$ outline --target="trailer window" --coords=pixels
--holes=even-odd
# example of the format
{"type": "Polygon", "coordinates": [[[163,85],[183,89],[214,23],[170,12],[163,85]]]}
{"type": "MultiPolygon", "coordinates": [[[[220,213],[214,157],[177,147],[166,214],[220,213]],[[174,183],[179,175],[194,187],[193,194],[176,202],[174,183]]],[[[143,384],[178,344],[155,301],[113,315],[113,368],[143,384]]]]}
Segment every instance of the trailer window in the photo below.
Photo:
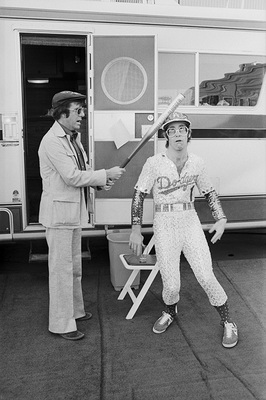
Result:
{"type": "Polygon", "coordinates": [[[168,53],[160,52],[158,59],[158,107],[161,109],[170,104],[173,99],[180,93],[185,94],[185,98],[181,105],[198,106],[207,106],[249,107],[256,106],[259,98],[266,70],[266,56],[215,54],[198,54],[199,63],[196,63],[196,58],[194,53],[168,53]],[[198,90],[195,92],[195,75],[197,80],[198,90]],[[196,64],[198,67],[196,71],[196,64]]]}
{"type": "Polygon", "coordinates": [[[188,88],[195,88],[195,54],[179,53],[159,53],[158,62],[158,106],[163,108],[166,105],[170,104],[179,93],[188,93],[182,103],[182,105],[194,105],[194,90],[188,92],[188,88]]]}
{"type": "Polygon", "coordinates": [[[257,103],[266,69],[266,57],[258,56],[234,55],[224,55],[200,54],[199,59],[199,106],[255,106],[257,103]]]}

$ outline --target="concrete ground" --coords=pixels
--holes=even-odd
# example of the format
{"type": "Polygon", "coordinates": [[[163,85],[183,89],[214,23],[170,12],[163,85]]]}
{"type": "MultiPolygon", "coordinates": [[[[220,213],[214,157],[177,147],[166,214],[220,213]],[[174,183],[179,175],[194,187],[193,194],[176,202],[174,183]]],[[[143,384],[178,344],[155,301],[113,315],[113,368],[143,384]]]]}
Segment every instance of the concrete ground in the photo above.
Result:
{"type": "MultiPolygon", "coordinates": [[[[29,263],[29,242],[0,245],[1,256],[0,281],[0,367],[0,400],[59,400],[63,399],[88,400],[225,400],[266,400],[266,251],[264,231],[227,232],[218,244],[211,246],[215,274],[227,293],[232,314],[239,328],[239,343],[234,349],[224,349],[221,345],[222,330],[217,311],[210,306],[206,296],[195,279],[186,261],[182,258],[181,269],[182,283],[178,317],[164,334],[158,336],[152,332],[152,325],[162,312],[161,281],[159,274],[132,320],[126,320],[125,317],[131,305],[131,300],[128,296],[122,301],[117,300],[119,292],[115,291],[110,280],[110,267],[107,238],[94,238],[90,240],[92,260],[83,262],[83,287],[86,309],[93,313],[93,320],[79,323],[79,329],[85,333],[85,338],[77,342],[69,342],[48,332],[48,275],[46,262],[29,263]]],[[[148,274],[144,271],[141,276],[141,286],[148,274]]]]}

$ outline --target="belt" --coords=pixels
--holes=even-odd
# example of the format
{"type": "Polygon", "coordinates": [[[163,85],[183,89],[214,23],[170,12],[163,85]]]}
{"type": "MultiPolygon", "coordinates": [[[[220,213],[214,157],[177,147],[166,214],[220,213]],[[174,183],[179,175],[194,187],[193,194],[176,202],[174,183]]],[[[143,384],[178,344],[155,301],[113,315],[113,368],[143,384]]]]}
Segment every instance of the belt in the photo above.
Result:
{"type": "Polygon", "coordinates": [[[168,212],[183,211],[195,209],[193,201],[188,203],[182,203],[164,204],[155,204],[155,212],[168,212]]]}

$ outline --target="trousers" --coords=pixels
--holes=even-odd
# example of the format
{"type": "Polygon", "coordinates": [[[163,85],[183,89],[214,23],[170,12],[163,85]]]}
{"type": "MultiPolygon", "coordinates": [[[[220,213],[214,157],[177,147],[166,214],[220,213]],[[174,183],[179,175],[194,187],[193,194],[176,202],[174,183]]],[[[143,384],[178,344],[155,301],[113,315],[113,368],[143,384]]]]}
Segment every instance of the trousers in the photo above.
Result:
{"type": "Polygon", "coordinates": [[[56,333],[65,333],[77,330],[76,319],[85,315],[81,281],[82,277],[81,239],[81,228],[73,229],[66,229],[46,228],[46,238],[49,250],[48,260],[49,276],[49,331],[56,333]]]}
{"type": "Polygon", "coordinates": [[[227,295],[215,276],[213,271],[210,250],[203,231],[197,214],[195,210],[185,210],[187,211],[167,212],[161,212],[155,213],[154,222],[154,233],[156,253],[162,279],[163,287],[162,296],[164,303],[170,305],[178,302],[180,297],[180,257],[182,251],[186,258],[197,280],[207,295],[210,303],[214,306],[219,306],[224,304],[227,299],[227,295]]]}

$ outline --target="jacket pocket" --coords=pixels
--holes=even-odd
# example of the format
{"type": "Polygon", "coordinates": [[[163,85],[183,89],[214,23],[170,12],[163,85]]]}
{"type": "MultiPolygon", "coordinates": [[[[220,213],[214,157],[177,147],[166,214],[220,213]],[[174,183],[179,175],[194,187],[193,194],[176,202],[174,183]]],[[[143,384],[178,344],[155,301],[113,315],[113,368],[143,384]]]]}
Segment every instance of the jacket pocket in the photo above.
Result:
{"type": "Polygon", "coordinates": [[[71,201],[54,200],[53,202],[52,209],[52,226],[69,225],[79,225],[80,223],[80,203],[71,201]]]}

